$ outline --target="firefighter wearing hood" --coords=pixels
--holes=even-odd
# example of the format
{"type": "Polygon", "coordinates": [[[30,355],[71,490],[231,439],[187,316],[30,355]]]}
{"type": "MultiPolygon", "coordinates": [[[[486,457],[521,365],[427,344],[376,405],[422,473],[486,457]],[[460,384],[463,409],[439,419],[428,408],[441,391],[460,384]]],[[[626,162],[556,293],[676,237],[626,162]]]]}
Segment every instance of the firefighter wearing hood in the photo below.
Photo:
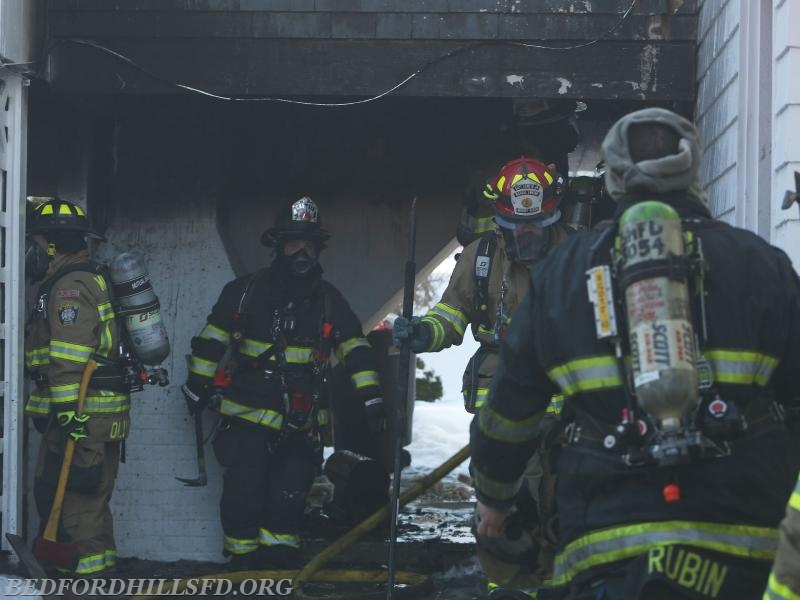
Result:
{"type": "Polygon", "coordinates": [[[713,219],[697,182],[701,151],[694,125],[666,109],[645,109],[623,117],[610,130],[603,143],[607,190],[617,204],[616,219],[568,239],[534,267],[528,288],[505,337],[487,403],[471,430],[472,467],[481,518],[479,533],[495,537],[503,531],[531,454],[536,450],[538,423],[545,418],[552,394],[563,394],[566,433],[556,461],[559,540],[553,576],[546,592],[548,598],[661,599],[761,598],[777,543],[777,529],[796,478],[797,458],[791,444],[798,401],[796,374],[800,365],[800,283],[788,257],[753,233],[713,219]],[[644,359],[671,364],[675,356],[697,371],[693,401],[685,403],[685,386],[665,395],[666,409],[674,399],[673,414],[664,419],[665,405],[643,403],[640,391],[669,382],[669,370],[635,371],[644,359]],[[665,336],[651,355],[649,343],[673,324],[652,321],[652,337],[642,336],[634,345],[631,322],[643,315],[644,322],[661,312],[663,301],[682,319],[688,314],[696,336],[665,336]],[[632,272],[626,270],[629,259],[661,252],[667,213],[678,225],[680,253],[671,253],[632,272]],[[688,282],[688,301],[676,306],[655,282],[641,287],[635,306],[624,290],[663,276],[671,287],[688,282]],[[624,231],[631,217],[651,209],[651,218],[629,236],[624,231]]]}
{"type": "MultiPolygon", "coordinates": [[[[462,389],[466,410],[471,413],[481,412],[496,367],[499,347],[514,310],[527,290],[531,268],[568,235],[568,230],[560,225],[560,205],[564,183],[554,166],[529,157],[522,157],[506,163],[484,188],[483,195],[494,209],[494,224],[491,231],[468,245],[461,254],[442,298],[427,314],[409,321],[401,317],[396,320],[393,333],[396,339],[409,338],[413,352],[437,352],[461,342],[468,326],[481,346],[466,366],[462,389]]],[[[478,536],[478,554],[489,581],[490,597],[499,598],[512,591],[524,594],[546,578],[549,569],[548,544],[542,531],[551,516],[549,497],[540,490],[550,486],[538,453],[528,467],[526,484],[518,495],[516,525],[517,534],[499,541],[478,536]]],[[[541,427],[542,439],[550,429],[549,423],[541,427]]],[[[552,412],[558,411],[555,403],[552,412]]]]}
{"type": "Polygon", "coordinates": [[[232,570],[280,568],[296,565],[299,559],[300,531],[306,495],[322,461],[322,429],[329,423],[324,393],[327,365],[334,354],[350,374],[353,401],[361,404],[365,424],[377,433],[386,427],[381,387],[371,351],[359,321],[340,292],[323,278],[319,258],[330,235],[321,225],[320,211],[314,201],[305,196],[280,210],[274,226],[265,232],[261,242],[276,251],[272,265],[226,284],[199,334],[193,338],[188,381],[183,387],[190,413],[208,407],[220,414],[221,421],[214,443],[215,454],[225,470],[220,508],[224,534],[223,553],[231,558],[232,570]]]}

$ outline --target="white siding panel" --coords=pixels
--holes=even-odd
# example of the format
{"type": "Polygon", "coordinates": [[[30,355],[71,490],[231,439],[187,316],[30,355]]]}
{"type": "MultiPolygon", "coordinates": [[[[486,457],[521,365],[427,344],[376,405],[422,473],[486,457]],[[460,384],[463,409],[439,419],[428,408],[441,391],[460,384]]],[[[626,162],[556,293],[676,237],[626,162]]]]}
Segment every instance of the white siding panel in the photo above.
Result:
{"type": "Polygon", "coordinates": [[[714,60],[731,41],[739,26],[740,0],[730,0],[721,7],[721,11],[708,34],[699,45],[698,72],[702,77],[712,65],[714,60]]]}
{"type": "Polygon", "coordinates": [[[697,126],[704,152],[729,128],[734,125],[738,117],[738,85],[730,85],[715,99],[706,112],[697,118],[697,126]]]}
{"type": "Polygon", "coordinates": [[[737,162],[738,146],[738,128],[733,127],[726,130],[706,151],[704,158],[706,163],[703,171],[705,176],[704,180],[702,180],[703,185],[709,185],[718,179],[727,171],[736,166],[737,162]]]}
{"type": "Polygon", "coordinates": [[[795,0],[786,0],[785,2],[779,3],[776,2],[777,7],[774,13],[773,49],[773,55],[777,57],[781,55],[787,47],[800,45],[800,30],[800,4],[795,0]]]}
{"type": "Polygon", "coordinates": [[[699,83],[697,115],[702,116],[722,93],[737,78],[739,69],[739,37],[737,29],[730,43],[723,48],[720,53],[711,64],[711,68],[702,76],[699,83]]]}
{"type": "Polygon", "coordinates": [[[786,163],[800,161],[800,145],[798,142],[798,136],[800,136],[800,98],[798,98],[798,104],[788,105],[775,117],[775,121],[773,150],[775,161],[774,163],[776,172],[782,169],[786,163]]]}
{"type": "MultiPolygon", "coordinates": [[[[788,104],[800,102],[800,47],[789,47],[775,60],[775,81],[774,104],[776,113],[782,112],[788,104]]],[[[800,132],[796,131],[794,136],[800,136],[800,132]]],[[[798,21],[798,27],[800,27],[800,21],[798,21]]]]}
{"type": "Polygon", "coordinates": [[[711,32],[711,29],[722,11],[723,7],[731,2],[731,0],[704,0],[700,6],[700,16],[697,25],[697,43],[700,44],[704,43],[711,32]]]}
{"type": "Polygon", "coordinates": [[[706,192],[708,196],[709,209],[714,216],[735,225],[736,199],[738,198],[737,177],[737,173],[736,169],[731,169],[706,188],[706,192]]]}

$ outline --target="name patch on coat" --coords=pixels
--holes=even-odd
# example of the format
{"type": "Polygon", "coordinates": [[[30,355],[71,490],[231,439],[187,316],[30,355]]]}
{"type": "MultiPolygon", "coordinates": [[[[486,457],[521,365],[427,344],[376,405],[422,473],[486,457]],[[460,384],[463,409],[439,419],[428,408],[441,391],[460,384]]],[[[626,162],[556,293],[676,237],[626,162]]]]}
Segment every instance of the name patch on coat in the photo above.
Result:
{"type": "Polygon", "coordinates": [[[58,318],[61,324],[65,326],[74,324],[77,321],[79,309],[78,305],[65,304],[59,306],[57,310],[58,318]]]}
{"type": "Polygon", "coordinates": [[[80,291],[76,289],[62,289],[56,291],[56,298],[74,298],[80,296],[80,291]]]}

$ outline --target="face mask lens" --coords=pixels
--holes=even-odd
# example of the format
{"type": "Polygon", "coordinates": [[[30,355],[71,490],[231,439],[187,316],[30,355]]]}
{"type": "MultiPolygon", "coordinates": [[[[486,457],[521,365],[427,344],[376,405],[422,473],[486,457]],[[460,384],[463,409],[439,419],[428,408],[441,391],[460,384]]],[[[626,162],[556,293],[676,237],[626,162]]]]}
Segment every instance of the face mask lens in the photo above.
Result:
{"type": "Polygon", "coordinates": [[[517,223],[505,222],[501,224],[509,253],[515,261],[523,262],[536,260],[544,254],[549,242],[549,229],[537,223],[517,223]]]}

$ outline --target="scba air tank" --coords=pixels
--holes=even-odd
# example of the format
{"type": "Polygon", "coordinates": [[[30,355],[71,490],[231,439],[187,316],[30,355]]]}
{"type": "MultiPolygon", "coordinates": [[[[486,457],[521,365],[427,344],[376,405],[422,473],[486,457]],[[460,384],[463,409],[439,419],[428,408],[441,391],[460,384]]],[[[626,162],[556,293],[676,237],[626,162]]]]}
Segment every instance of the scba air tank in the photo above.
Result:
{"type": "Polygon", "coordinates": [[[695,361],[695,340],[691,317],[687,270],[681,260],[685,253],[680,217],[671,206],[658,201],[647,201],[635,204],[624,212],[619,221],[621,264],[621,284],[625,297],[635,392],[638,405],[656,421],[659,428],[665,431],[679,429],[683,418],[696,406],[698,399],[698,379],[695,361]]]}
{"type": "Polygon", "coordinates": [[[169,355],[170,347],[167,333],[161,318],[159,301],[152,288],[149,275],[142,259],[137,253],[126,252],[117,256],[111,263],[110,270],[114,294],[120,308],[119,315],[122,319],[135,354],[142,363],[150,365],[158,365],[169,355]]]}

